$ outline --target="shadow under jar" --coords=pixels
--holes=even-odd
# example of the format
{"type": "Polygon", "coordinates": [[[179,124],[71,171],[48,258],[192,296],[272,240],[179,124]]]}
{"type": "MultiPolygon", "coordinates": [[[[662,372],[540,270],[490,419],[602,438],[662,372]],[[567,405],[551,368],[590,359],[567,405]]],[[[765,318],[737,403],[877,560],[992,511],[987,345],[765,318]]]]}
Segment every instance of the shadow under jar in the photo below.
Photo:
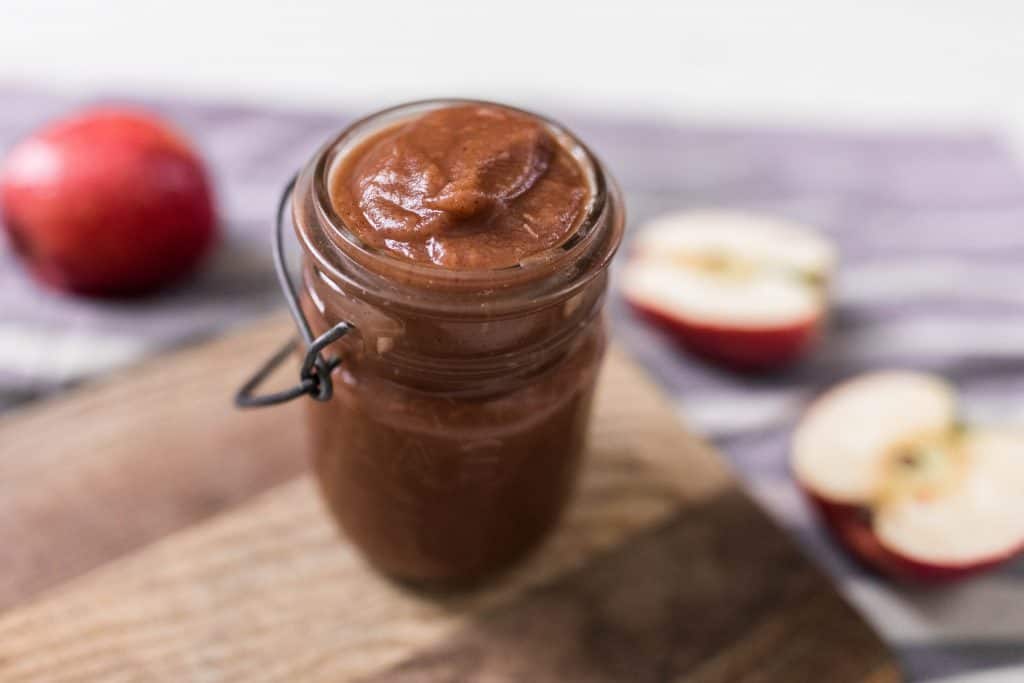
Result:
{"type": "MultiPolygon", "coordinates": [[[[471,107],[498,108],[486,103],[441,100],[402,105],[358,121],[322,148],[300,174],[291,202],[294,227],[303,249],[300,304],[316,336],[344,320],[355,329],[326,350],[342,361],[332,374],[335,395],[327,402],[307,402],[315,470],[326,501],[340,526],[374,566],[397,579],[425,586],[448,587],[471,583],[508,566],[538,543],[557,521],[577,480],[597,374],[606,344],[602,308],[607,282],[607,267],[621,239],[624,217],[620,192],[594,156],[560,125],[517,110],[499,108],[537,123],[563,163],[571,163],[584,184],[579,213],[556,243],[503,262],[511,251],[481,228],[456,226],[448,239],[413,243],[426,257],[410,257],[404,244],[356,229],[352,206],[338,206],[339,189],[369,146],[411,122],[440,110],[471,107]],[[479,244],[499,251],[482,259],[470,259],[479,244]]],[[[485,164],[466,177],[489,182],[508,169],[485,164]]],[[[544,235],[545,225],[527,225],[524,231],[544,235]]]]}

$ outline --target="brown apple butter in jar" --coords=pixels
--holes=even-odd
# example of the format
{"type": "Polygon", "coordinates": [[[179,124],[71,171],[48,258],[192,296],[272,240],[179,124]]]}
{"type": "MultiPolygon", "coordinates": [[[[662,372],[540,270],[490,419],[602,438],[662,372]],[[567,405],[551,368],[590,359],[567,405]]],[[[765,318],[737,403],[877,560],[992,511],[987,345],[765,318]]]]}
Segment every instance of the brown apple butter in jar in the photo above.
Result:
{"type": "Polygon", "coordinates": [[[308,401],[315,469],[324,497],[341,527],[372,564],[393,577],[420,584],[445,585],[468,583],[509,565],[537,544],[558,520],[577,478],[605,336],[602,309],[609,263],[623,231],[623,206],[617,187],[592,154],[562,126],[527,112],[484,102],[430,101],[393,108],[357,122],[321,149],[299,176],[293,196],[293,220],[303,251],[301,306],[316,336],[345,320],[353,330],[324,350],[341,360],[332,375],[334,396],[327,402],[308,401]]]}

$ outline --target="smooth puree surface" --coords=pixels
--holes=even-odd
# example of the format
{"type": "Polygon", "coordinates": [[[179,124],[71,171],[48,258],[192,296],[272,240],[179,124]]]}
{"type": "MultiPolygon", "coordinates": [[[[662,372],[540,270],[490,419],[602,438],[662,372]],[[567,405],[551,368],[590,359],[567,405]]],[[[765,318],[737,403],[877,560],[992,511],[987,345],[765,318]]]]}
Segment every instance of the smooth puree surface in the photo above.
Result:
{"type": "Polygon", "coordinates": [[[367,246],[415,262],[430,263],[456,270],[483,270],[512,266],[529,256],[566,242],[586,213],[592,193],[587,175],[575,157],[563,146],[543,121],[529,114],[491,104],[465,104],[440,108],[401,122],[368,138],[348,153],[329,181],[333,207],[351,232],[367,246]]]}

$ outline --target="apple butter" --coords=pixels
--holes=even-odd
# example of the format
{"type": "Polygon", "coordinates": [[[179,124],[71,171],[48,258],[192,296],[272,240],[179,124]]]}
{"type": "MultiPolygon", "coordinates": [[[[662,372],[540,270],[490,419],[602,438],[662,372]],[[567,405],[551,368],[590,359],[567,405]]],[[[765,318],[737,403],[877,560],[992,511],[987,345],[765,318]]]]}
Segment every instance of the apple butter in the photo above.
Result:
{"type": "Polygon", "coordinates": [[[372,564],[391,576],[419,584],[448,586],[469,583],[507,566],[537,544],[558,520],[578,476],[595,382],[606,343],[602,311],[609,262],[621,239],[624,213],[619,192],[596,158],[562,126],[523,111],[484,102],[432,101],[396,107],[358,122],[324,146],[300,174],[293,197],[293,224],[304,249],[300,303],[316,335],[345,320],[354,330],[325,350],[341,359],[333,374],[334,395],[328,402],[309,402],[314,467],[326,502],[342,529],[372,564]]]}
{"type": "Polygon", "coordinates": [[[339,215],[363,242],[412,260],[427,261],[452,269],[491,269],[515,265],[524,257],[562,243],[581,219],[590,195],[588,182],[580,165],[539,120],[528,115],[492,105],[468,104],[439,109],[377,133],[347,157],[332,181],[331,196],[339,215]]]}

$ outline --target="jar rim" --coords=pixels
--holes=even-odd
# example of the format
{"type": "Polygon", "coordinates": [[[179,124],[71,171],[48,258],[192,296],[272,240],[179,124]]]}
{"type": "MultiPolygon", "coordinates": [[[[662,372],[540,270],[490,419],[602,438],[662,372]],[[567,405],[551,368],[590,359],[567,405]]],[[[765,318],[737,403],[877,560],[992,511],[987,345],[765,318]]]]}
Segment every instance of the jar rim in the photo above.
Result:
{"type": "Polygon", "coordinates": [[[483,293],[559,281],[542,294],[570,294],[603,269],[617,249],[623,225],[620,191],[591,150],[564,126],[548,118],[523,109],[478,99],[440,98],[403,103],[371,114],[355,121],[321,146],[303,172],[300,187],[305,184],[321,235],[309,235],[299,219],[301,202],[292,200],[296,231],[305,248],[331,279],[345,282],[353,279],[344,266],[353,262],[362,270],[378,276],[384,273],[400,277],[402,286],[411,288],[422,301],[405,301],[413,305],[426,305],[447,308],[433,296],[442,292],[483,293]],[[367,245],[345,223],[334,207],[329,191],[331,175],[345,155],[368,137],[391,125],[425,112],[465,104],[494,105],[533,117],[546,126],[579,163],[591,185],[592,195],[586,212],[570,235],[559,244],[528,256],[515,264],[498,268],[452,269],[438,264],[413,261],[367,245]],[[567,265],[589,262],[585,272],[576,272],[567,265]]]}
{"type": "Polygon", "coordinates": [[[393,267],[399,262],[403,270],[418,272],[432,279],[448,277],[467,278],[493,278],[503,273],[529,270],[534,264],[544,264],[571,251],[580,244],[593,229],[607,201],[607,184],[600,163],[590,150],[564,126],[546,117],[515,107],[483,100],[460,98],[442,98],[421,100],[400,104],[375,112],[352,123],[326,144],[317,156],[312,180],[314,197],[318,211],[331,229],[332,234],[347,243],[339,246],[353,248],[372,260],[379,259],[393,267]],[[459,105],[482,105],[495,106],[531,117],[541,122],[579,163],[591,187],[591,197],[586,211],[568,237],[558,244],[530,255],[518,263],[496,268],[453,269],[431,262],[416,262],[366,244],[348,226],[335,209],[330,196],[330,179],[344,157],[338,150],[344,146],[346,152],[355,149],[362,141],[388,127],[426,112],[459,105]]]}

